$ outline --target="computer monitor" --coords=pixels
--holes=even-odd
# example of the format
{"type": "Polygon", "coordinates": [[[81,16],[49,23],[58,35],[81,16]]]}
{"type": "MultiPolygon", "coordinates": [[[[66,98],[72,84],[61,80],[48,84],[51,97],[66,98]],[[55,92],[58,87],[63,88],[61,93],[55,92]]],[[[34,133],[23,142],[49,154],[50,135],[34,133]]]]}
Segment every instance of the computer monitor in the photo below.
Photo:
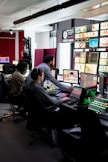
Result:
{"type": "Polygon", "coordinates": [[[61,82],[63,82],[63,75],[62,74],[58,74],[57,76],[57,80],[61,82]]]}
{"type": "Polygon", "coordinates": [[[82,73],[80,73],[80,86],[84,88],[90,88],[94,87],[97,88],[97,79],[98,79],[96,74],[82,73]]]}
{"type": "Polygon", "coordinates": [[[57,79],[57,76],[59,72],[59,69],[57,68],[51,68],[51,72],[53,76],[57,79]]]}
{"type": "Polygon", "coordinates": [[[20,62],[18,60],[14,60],[13,59],[12,64],[16,65],[20,62]]]}
{"type": "Polygon", "coordinates": [[[0,72],[3,72],[3,68],[4,64],[0,64],[0,72]]]}
{"type": "Polygon", "coordinates": [[[105,90],[106,91],[108,95],[108,73],[106,72],[101,72],[99,75],[99,93],[103,96],[105,94],[105,90]]]}
{"type": "Polygon", "coordinates": [[[77,70],[67,69],[63,69],[63,82],[68,83],[75,84],[79,84],[79,71],[77,70]]]}
{"type": "Polygon", "coordinates": [[[5,64],[6,62],[6,64],[9,63],[10,63],[10,57],[8,56],[4,56],[6,57],[0,57],[0,63],[1,63],[5,64]]]}
{"type": "Polygon", "coordinates": [[[12,64],[4,64],[3,69],[3,73],[6,74],[11,74],[16,70],[16,66],[12,64]]]}
{"type": "Polygon", "coordinates": [[[94,39],[89,39],[89,48],[93,48],[98,47],[98,38],[92,38],[94,39]]]}

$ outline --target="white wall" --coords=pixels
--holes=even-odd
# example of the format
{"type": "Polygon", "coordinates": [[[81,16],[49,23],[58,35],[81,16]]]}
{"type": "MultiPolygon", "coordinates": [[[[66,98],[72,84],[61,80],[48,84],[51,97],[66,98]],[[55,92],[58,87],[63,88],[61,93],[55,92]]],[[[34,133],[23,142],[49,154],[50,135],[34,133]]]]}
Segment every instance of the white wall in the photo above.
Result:
{"type": "Polygon", "coordinates": [[[50,37],[49,32],[42,32],[40,33],[36,33],[35,35],[35,39],[37,44],[37,48],[40,49],[49,48],[50,44],[50,37]]]}
{"type": "Polygon", "coordinates": [[[31,38],[31,49],[32,63],[32,67],[34,67],[34,57],[35,49],[36,49],[50,48],[50,39],[49,30],[48,32],[44,32],[36,33],[35,31],[31,30],[25,30],[24,33],[24,35],[26,38],[29,37],[31,38]]]}
{"type": "Polygon", "coordinates": [[[63,69],[70,69],[71,67],[71,47],[70,43],[59,43],[57,49],[57,68],[59,69],[59,73],[62,74],[63,73],[63,69]]]}

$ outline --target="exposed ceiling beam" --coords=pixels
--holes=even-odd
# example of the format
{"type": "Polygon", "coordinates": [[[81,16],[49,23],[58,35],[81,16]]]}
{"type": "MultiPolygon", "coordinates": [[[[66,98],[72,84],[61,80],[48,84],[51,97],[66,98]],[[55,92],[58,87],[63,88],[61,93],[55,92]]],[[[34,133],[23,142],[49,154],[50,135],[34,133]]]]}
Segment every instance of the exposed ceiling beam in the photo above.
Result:
{"type": "Polygon", "coordinates": [[[52,12],[65,8],[78,4],[85,1],[89,1],[87,0],[77,0],[73,1],[75,0],[72,0],[65,2],[61,4],[59,4],[55,6],[42,11],[36,13],[31,15],[17,20],[12,23],[15,25],[22,23],[26,21],[29,21],[30,20],[38,17],[52,12]]]}

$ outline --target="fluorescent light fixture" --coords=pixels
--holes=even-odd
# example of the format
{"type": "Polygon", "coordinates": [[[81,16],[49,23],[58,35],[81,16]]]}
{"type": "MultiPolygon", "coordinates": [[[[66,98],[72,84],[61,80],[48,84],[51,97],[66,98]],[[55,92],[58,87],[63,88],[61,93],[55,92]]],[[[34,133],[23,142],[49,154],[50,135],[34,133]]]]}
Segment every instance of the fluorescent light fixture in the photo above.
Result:
{"type": "Polygon", "coordinates": [[[108,1],[104,1],[106,2],[102,2],[101,5],[102,6],[108,5],[108,1]]]}
{"type": "Polygon", "coordinates": [[[106,48],[99,48],[97,49],[95,50],[97,51],[106,51],[106,48]]]}
{"type": "Polygon", "coordinates": [[[85,52],[88,52],[89,50],[90,49],[85,49],[85,52]]]}
{"type": "Polygon", "coordinates": [[[98,5],[92,6],[93,11],[94,10],[100,8],[100,4],[96,4],[98,5]]]}
{"type": "Polygon", "coordinates": [[[81,51],[82,53],[83,49],[74,49],[74,51],[79,51],[80,52],[81,51]]]}

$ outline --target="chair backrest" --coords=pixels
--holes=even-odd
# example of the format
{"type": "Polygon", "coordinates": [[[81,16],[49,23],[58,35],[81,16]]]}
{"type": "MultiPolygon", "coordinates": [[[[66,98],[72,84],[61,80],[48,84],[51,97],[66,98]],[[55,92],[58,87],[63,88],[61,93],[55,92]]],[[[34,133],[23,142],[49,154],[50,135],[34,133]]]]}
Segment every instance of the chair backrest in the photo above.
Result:
{"type": "Polygon", "coordinates": [[[7,96],[9,88],[8,82],[6,80],[4,74],[0,74],[0,98],[1,100],[5,99],[6,95],[7,96]]]}
{"type": "Polygon", "coordinates": [[[44,124],[45,124],[46,120],[46,117],[45,110],[41,105],[40,101],[37,99],[36,98],[35,93],[32,91],[28,89],[24,90],[24,91],[26,95],[26,104],[28,111],[27,127],[27,129],[33,130],[37,129],[38,126],[44,124]]]}

